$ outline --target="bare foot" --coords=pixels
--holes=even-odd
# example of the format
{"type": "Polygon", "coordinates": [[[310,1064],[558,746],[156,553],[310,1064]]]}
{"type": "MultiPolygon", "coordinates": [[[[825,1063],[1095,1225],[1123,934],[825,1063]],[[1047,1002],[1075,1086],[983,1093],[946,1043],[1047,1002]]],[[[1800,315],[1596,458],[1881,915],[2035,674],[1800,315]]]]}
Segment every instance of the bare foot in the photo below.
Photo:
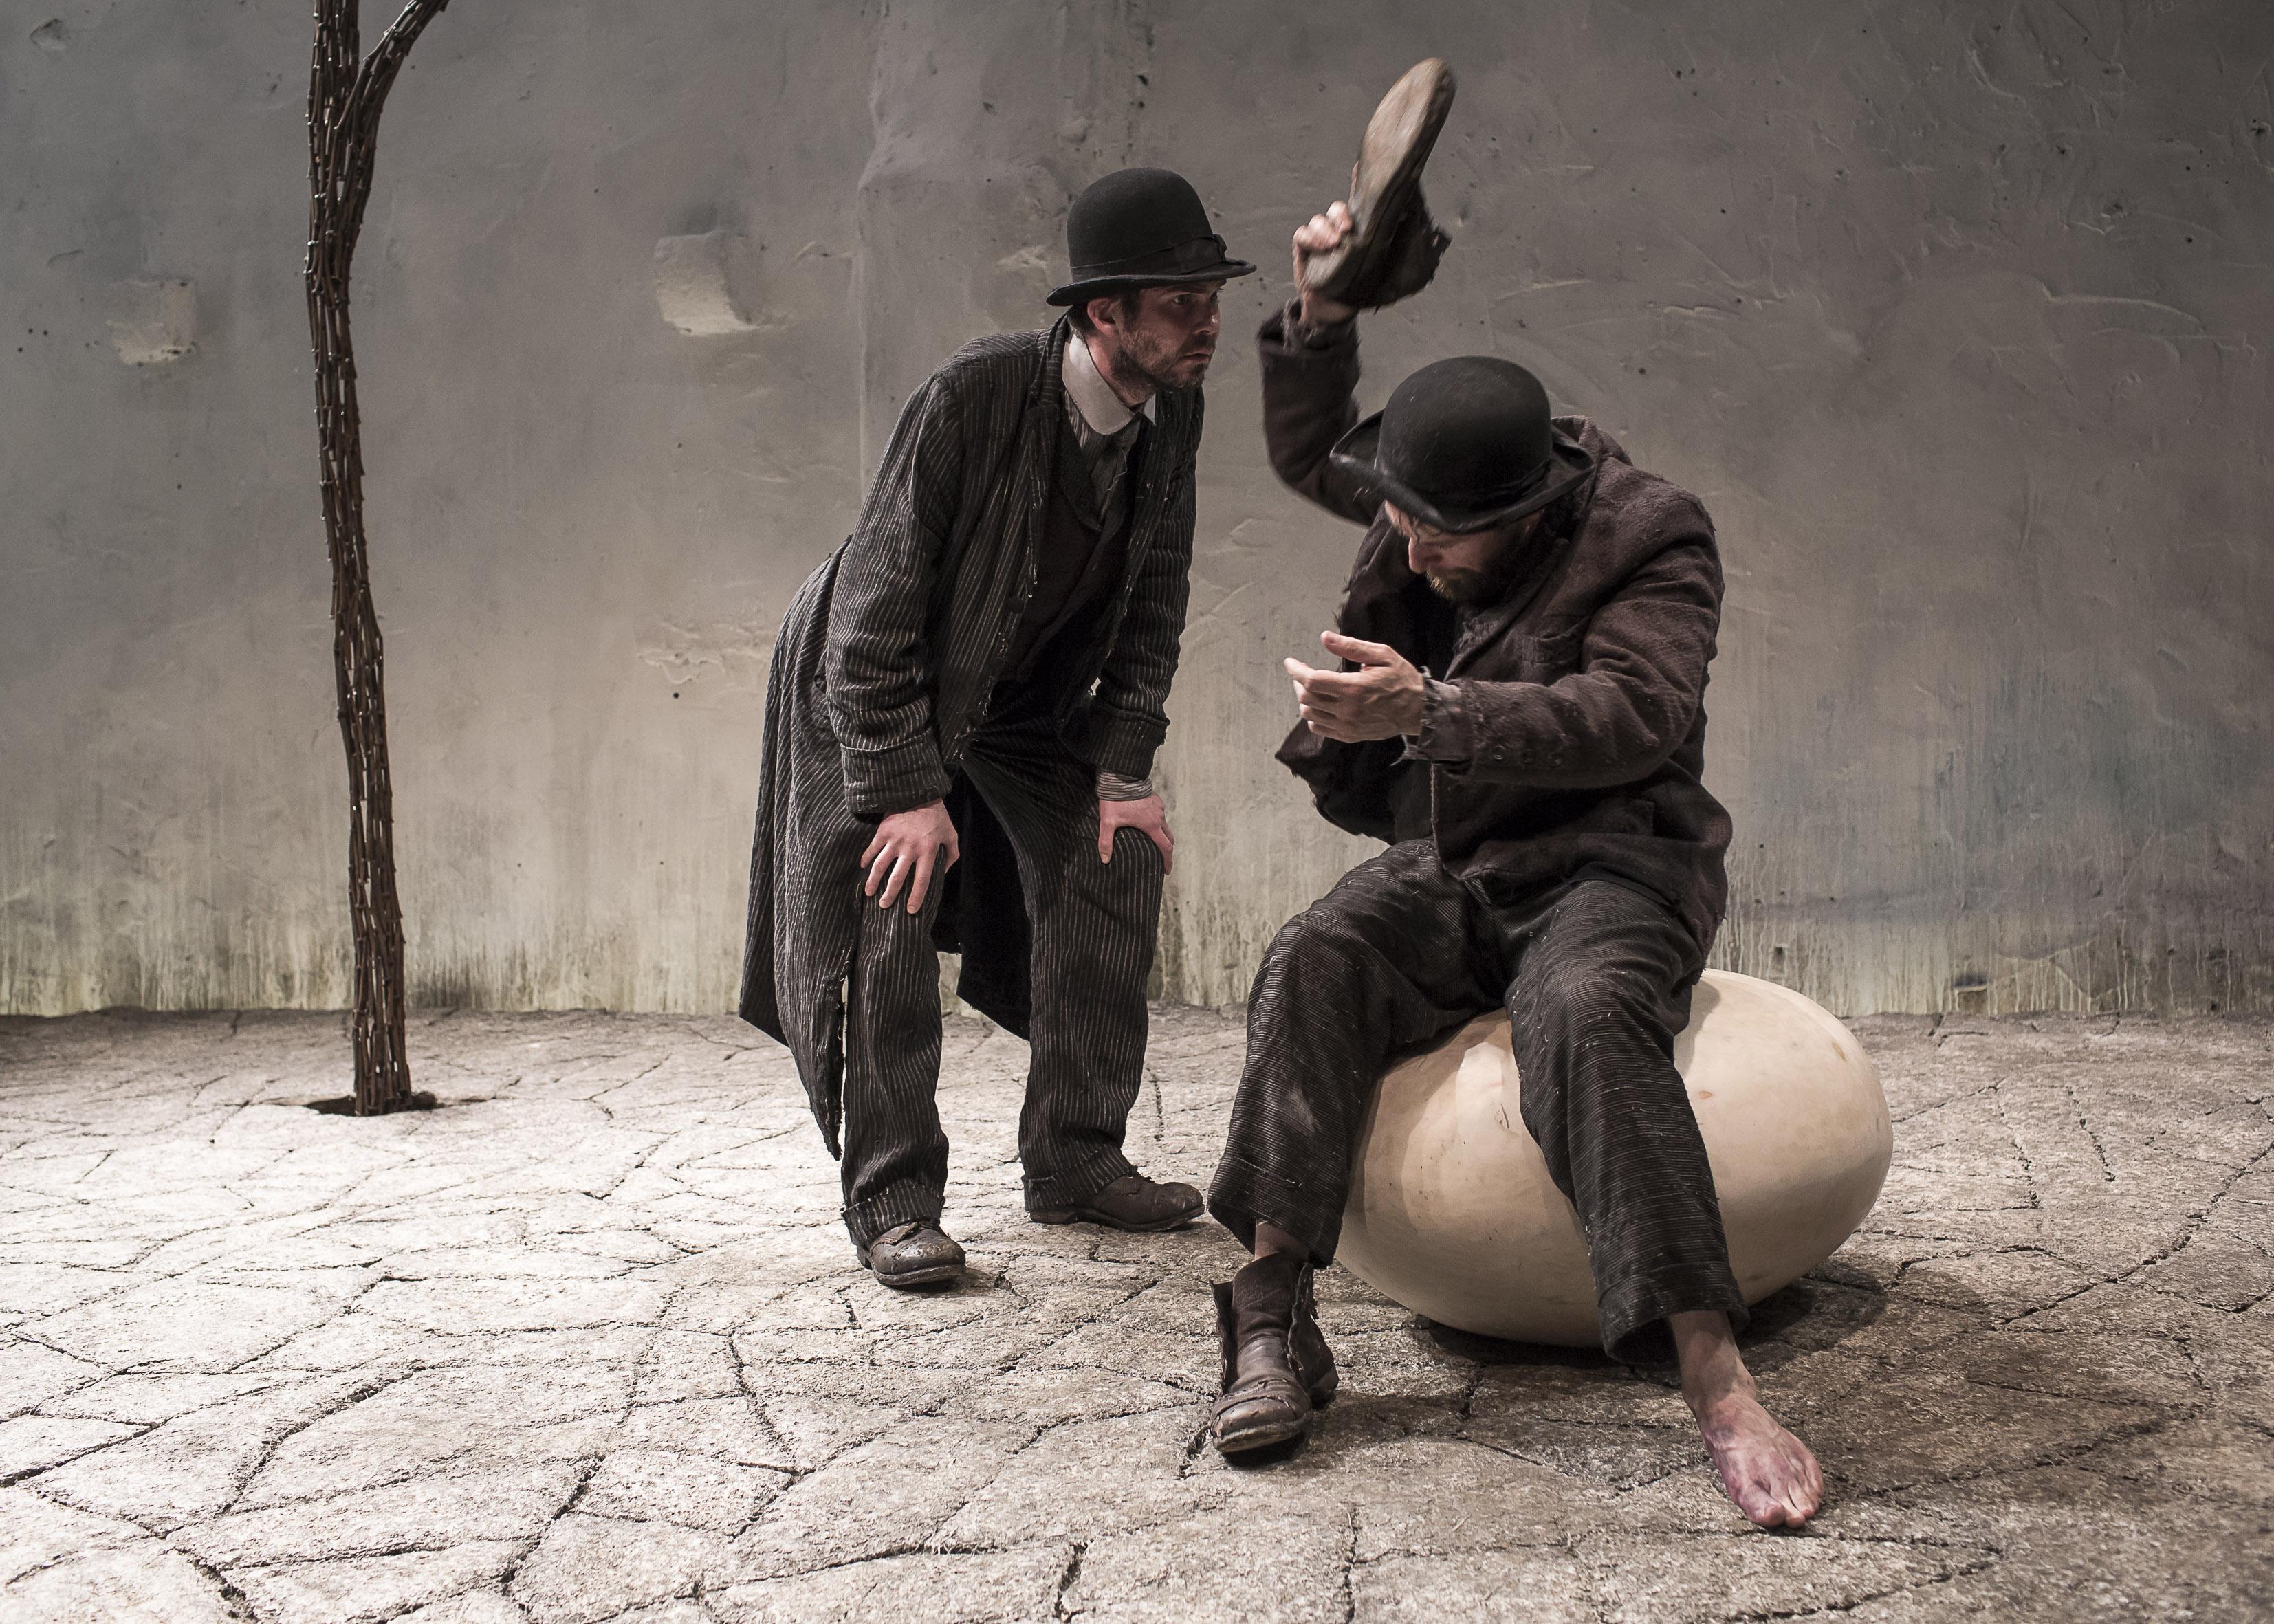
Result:
{"type": "Polygon", "coordinates": [[[1755,1384],[1743,1364],[1726,1314],[1717,1312],[1689,1312],[1668,1316],[1681,1364],[1683,1395],[1696,1418],[1726,1492],[1748,1520],[1765,1528],[1803,1526],[1824,1500],[1821,1469],[1803,1442],[1770,1417],[1758,1402],[1755,1384]]]}
{"type": "Polygon", "coordinates": [[[1751,1394],[1730,1394],[1697,1413],[1703,1437],[1727,1494],[1749,1520],[1763,1528],[1801,1527],[1819,1507],[1824,1494],[1820,1469],[1813,1455],[1800,1440],[1776,1422],[1751,1394]]]}

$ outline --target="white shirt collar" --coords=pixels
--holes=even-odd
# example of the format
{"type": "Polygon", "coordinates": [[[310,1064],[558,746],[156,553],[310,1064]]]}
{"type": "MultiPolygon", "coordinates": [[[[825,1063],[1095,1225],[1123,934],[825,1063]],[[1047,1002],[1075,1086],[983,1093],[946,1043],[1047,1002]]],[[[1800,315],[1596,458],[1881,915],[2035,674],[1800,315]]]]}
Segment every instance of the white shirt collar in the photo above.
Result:
{"type": "MultiPolygon", "coordinates": [[[[1083,335],[1077,328],[1070,330],[1061,371],[1065,392],[1092,432],[1103,435],[1113,435],[1127,425],[1135,413],[1124,402],[1099,371],[1083,335]]],[[[1149,423],[1156,420],[1156,397],[1148,397],[1140,410],[1149,423]]]]}

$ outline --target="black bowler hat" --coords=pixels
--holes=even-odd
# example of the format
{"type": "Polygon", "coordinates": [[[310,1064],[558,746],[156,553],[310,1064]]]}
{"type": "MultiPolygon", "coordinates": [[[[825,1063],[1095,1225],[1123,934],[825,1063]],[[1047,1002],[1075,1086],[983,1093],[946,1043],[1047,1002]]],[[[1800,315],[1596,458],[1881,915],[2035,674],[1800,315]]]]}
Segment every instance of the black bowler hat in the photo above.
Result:
{"type": "Polygon", "coordinates": [[[1394,391],[1384,410],[1359,422],[1337,442],[1331,454],[1333,463],[1360,479],[1370,492],[1436,530],[1457,533],[1487,530],[1536,512],[1573,490],[1595,470],[1593,456],[1553,426],[1547,391],[1533,374],[1521,366],[1497,357],[1471,356],[1437,361],[1413,373],[1394,391]]]}
{"type": "Polygon", "coordinates": [[[1229,257],[1223,239],[1213,232],[1201,197],[1182,176],[1160,169],[1128,168],[1109,175],[1090,184],[1072,204],[1066,227],[1072,279],[1046,296],[1049,304],[1065,305],[1135,287],[1226,280],[1254,272],[1254,264],[1229,257]]]}

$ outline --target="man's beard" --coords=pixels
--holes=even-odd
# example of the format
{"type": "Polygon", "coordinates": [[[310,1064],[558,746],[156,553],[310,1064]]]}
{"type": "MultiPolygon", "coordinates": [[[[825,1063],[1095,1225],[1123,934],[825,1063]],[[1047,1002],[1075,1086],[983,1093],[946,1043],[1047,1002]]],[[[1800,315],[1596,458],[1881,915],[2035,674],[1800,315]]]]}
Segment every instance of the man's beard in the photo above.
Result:
{"type": "Polygon", "coordinates": [[[1502,550],[1481,569],[1449,569],[1425,573],[1425,578],[1433,590],[1449,601],[1466,606],[1487,605],[1500,600],[1512,583],[1520,561],[1521,548],[1512,543],[1504,543],[1502,550]]]}
{"type": "Polygon", "coordinates": [[[1125,342],[1115,357],[1111,370],[1111,380],[1126,391],[1149,394],[1195,387],[1201,380],[1215,350],[1213,345],[1201,347],[1198,350],[1146,345],[1141,350],[1135,345],[1125,342]]]}

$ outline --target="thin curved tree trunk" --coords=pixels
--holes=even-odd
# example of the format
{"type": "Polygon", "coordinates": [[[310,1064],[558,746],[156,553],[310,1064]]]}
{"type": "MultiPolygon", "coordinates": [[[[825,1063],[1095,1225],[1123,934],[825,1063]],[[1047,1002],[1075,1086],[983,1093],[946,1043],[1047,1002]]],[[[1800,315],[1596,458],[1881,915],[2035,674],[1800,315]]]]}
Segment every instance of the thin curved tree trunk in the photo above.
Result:
{"type": "Polygon", "coordinates": [[[448,0],[411,0],[369,54],[360,56],[358,0],[317,0],[309,109],[311,210],[305,274],[316,386],[323,510],[332,571],[338,713],[347,759],[350,796],[350,889],[354,959],[355,1115],[374,1115],[432,1101],[412,1093],[405,1049],[403,945],[395,873],[380,635],[370,590],[363,510],[360,428],[350,321],[350,266],[373,176],[377,125],[387,95],[413,41],[448,0]]]}

